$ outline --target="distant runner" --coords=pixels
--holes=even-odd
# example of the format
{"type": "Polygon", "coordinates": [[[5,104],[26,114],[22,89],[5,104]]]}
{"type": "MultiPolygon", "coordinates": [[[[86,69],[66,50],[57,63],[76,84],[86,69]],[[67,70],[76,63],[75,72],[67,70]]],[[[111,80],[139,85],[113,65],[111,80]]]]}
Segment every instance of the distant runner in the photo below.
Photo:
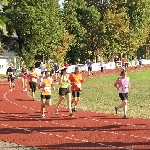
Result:
{"type": "Polygon", "coordinates": [[[32,91],[32,97],[34,101],[35,98],[35,94],[37,83],[38,75],[35,71],[35,67],[31,67],[30,69],[29,76],[29,84],[32,91]]]}
{"type": "Polygon", "coordinates": [[[88,76],[91,76],[91,72],[92,74],[93,76],[92,68],[92,64],[93,64],[90,60],[90,58],[87,63],[88,71],[88,76]]]}
{"type": "Polygon", "coordinates": [[[9,77],[7,77],[9,84],[10,92],[12,92],[15,87],[14,81],[16,76],[16,69],[13,69],[13,64],[10,64],[9,68],[7,70],[6,75],[9,77]]]}
{"type": "Polygon", "coordinates": [[[27,91],[27,80],[28,70],[26,66],[24,65],[23,65],[21,70],[22,76],[22,88],[23,88],[22,92],[27,91]]]}

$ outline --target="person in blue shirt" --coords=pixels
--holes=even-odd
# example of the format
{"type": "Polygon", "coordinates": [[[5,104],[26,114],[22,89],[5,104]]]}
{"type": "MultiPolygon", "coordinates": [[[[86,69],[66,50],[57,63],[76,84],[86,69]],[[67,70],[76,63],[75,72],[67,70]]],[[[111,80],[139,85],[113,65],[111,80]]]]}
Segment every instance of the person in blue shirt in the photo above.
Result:
{"type": "Polygon", "coordinates": [[[56,83],[59,76],[60,72],[59,68],[60,69],[58,64],[56,62],[54,65],[55,77],[55,78],[56,83]]]}
{"type": "Polygon", "coordinates": [[[90,76],[92,72],[92,76],[93,75],[92,68],[92,64],[93,64],[91,60],[90,62],[90,58],[87,63],[88,71],[88,76],[90,76]]]}
{"type": "Polygon", "coordinates": [[[142,66],[143,62],[142,64],[143,61],[141,57],[139,59],[140,71],[142,66]]]}

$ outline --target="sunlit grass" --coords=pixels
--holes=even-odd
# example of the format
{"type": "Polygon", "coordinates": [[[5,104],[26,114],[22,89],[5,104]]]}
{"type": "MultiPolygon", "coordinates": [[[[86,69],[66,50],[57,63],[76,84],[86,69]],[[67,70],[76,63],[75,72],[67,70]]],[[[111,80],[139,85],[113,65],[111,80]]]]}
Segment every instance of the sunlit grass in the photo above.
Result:
{"type": "MultiPolygon", "coordinates": [[[[118,95],[118,94],[117,90],[113,86],[115,81],[118,77],[118,75],[112,75],[108,76],[104,76],[92,78],[87,78],[84,84],[83,85],[83,91],[81,95],[81,100],[79,104],[79,109],[86,109],[92,111],[106,113],[114,113],[114,107],[119,104],[120,104],[121,101],[118,95]]],[[[150,92],[150,70],[143,70],[145,71],[141,71],[128,73],[129,78],[130,76],[131,87],[129,92],[128,113],[129,116],[137,117],[150,118],[149,116],[150,112],[149,106],[150,92]]],[[[58,100],[58,85],[56,85],[56,90],[53,91],[52,96],[52,102],[55,106],[58,100]]],[[[65,99],[62,105],[62,106],[66,106],[66,102],[65,99]]],[[[39,90],[36,94],[36,95],[39,100],[39,90]]],[[[119,115],[123,115],[121,110],[119,115]]]]}

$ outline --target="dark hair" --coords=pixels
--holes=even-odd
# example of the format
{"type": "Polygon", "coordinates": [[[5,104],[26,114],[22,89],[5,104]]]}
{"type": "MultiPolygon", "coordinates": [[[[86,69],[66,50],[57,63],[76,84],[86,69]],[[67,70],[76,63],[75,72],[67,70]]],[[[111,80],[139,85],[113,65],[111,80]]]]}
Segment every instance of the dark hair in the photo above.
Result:
{"type": "Polygon", "coordinates": [[[123,69],[120,74],[120,76],[124,75],[126,71],[124,70],[126,69],[123,69]]]}
{"type": "Polygon", "coordinates": [[[62,73],[68,69],[66,68],[64,68],[62,69],[60,75],[61,73],[61,76],[64,74],[62,73]]]}
{"type": "Polygon", "coordinates": [[[45,75],[48,73],[46,72],[50,72],[50,76],[52,76],[52,71],[45,71],[45,75]]]}

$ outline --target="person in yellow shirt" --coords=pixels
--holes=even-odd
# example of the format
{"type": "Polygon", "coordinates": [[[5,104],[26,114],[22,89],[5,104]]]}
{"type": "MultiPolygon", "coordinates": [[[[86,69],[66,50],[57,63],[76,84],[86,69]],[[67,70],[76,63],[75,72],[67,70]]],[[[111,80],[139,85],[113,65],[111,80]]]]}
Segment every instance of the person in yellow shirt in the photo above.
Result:
{"type": "Polygon", "coordinates": [[[37,72],[35,71],[35,67],[31,67],[30,69],[29,76],[29,84],[32,91],[32,96],[34,101],[34,97],[36,89],[38,76],[37,72]]]}
{"type": "Polygon", "coordinates": [[[82,91],[82,87],[81,86],[84,82],[84,80],[82,76],[82,74],[80,74],[80,69],[79,67],[75,67],[75,72],[70,75],[69,78],[69,79],[71,83],[71,89],[73,98],[71,103],[75,105],[74,106],[72,109],[72,112],[76,112],[77,110],[77,106],[80,100],[80,92],[82,91]]]}
{"type": "Polygon", "coordinates": [[[41,117],[44,118],[45,116],[45,105],[46,105],[50,106],[51,104],[51,88],[53,88],[54,90],[52,75],[51,71],[46,71],[45,74],[45,76],[43,80],[39,86],[40,89],[41,87],[41,103],[42,101],[41,106],[41,117]]]}

